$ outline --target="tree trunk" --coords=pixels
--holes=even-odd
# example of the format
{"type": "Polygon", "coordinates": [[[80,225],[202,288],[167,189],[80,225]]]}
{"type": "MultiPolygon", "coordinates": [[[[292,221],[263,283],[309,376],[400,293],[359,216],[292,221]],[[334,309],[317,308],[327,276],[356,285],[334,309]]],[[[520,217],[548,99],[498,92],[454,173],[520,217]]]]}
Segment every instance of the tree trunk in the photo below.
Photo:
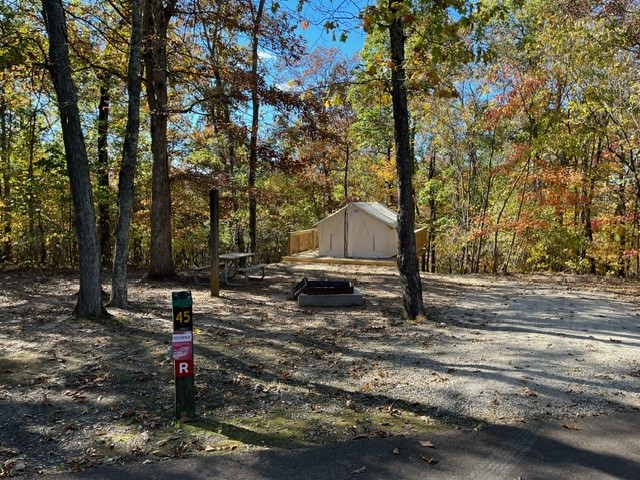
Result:
{"type": "MultiPolygon", "coordinates": [[[[394,186],[392,182],[384,182],[388,193],[388,200],[389,204],[397,203],[398,199],[396,197],[393,193],[394,186]]],[[[393,145],[389,142],[386,149],[386,158],[387,164],[391,164],[392,160],[392,153],[393,145]]]]}
{"type": "Polygon", "coordinates": [[[12,224],[12,214],[10,206],[11,202],[11,171],[10,169],[11,145],[9,141],[10,115],[4,95],[0,95],[0,166],[2,174],[2,178],[0,178],[0,201],[0,224],[4,234],[0,252],[0,261],[11,261],[12,255],[12,244],[11,240],[12,224]]]}
{"type": "MultiPolygon", "coordinates": [[[[592,214],[593,197],[595,188],[595,179],[592,170],[595,157],[596,163],[599,161],[601,152],[600,141],[598,141],[598,145],[593,147],[593,151],[589,155],[585,155],[582,160],[582,172],[584,179],[581,186],[581,196],[582,200],[579,215],[580,220],[583,225],[584,236],[588,245],[593,245],[592,214]]],[[[588,255],[587,248],[583,247],[580,252],[580,260],[586,259],[589,263],[589,273],[595,275],[596,273],[596,262],[593,256],[588,255]]]]}
{"type": "Polygon", "coordinates": [[[345,146],[345,165],[343,185],[344,197],[346,200],[349,196],[349,176],[350,152],[351,154],[348,139],[345,146]]]}
{"type": "Polygon", "coordinates": [[[115,234],[115,250],[112,275],[112,288],[110,305],[122,308],[127,306],[128,302],[127,275],[127,267],[129,255],[129,241],[131,217],[133,212],[134,190],[134,180],[136,171],[138,142],[141,89],[142,23],[142,0],[132,0],[132,24],[128,70],[128,112],[118,189],[118,215],[115,234]]]}
{"type": "Polygon", "coordinates": [[[619,173],[618,198],[615,214],[617,218],[616,221],[620,225],[619,230],[619,241],[618,256],[617,273],[618,277],[623,278],[626,276],[627,266],[628,261],[625,257],[625,253],[627,241],[625,220],[626,214],[626,197],[625,193],[626,182],[623,174],[619,173]]]}
{"type": "MultiPolygon", "coordinates": [[[[435,192],[430,192],[428,204],[429,204],[429,219],[428,250],[427,255],[429,268],[427,269],[432,273],[436,273],[436,251],[435,238],[436,240],[437,205],[435,196],[435,192]]],[[[428,180],[434,180],[436,173],[436,153],[435,151],[430,155],[430,160],[428,174],[428,180]]]]}
{"type": "Polygon", "coordinates": [[[147,38],[144,52],[147,97],[150,114],[151,147],[153,160],[152,171],[150,262],[149,278],[162,278],[175,276],[172,254],[172,205],[169,174],[168,145],[167,133],[168,115],[167,50],[167,34],[169,21],[173,13],[176,0],[170,0],[164,9],[162,0],[150,0],[146,1],[144,32],[147,38]]]}
{"type": "Polygon", "coordinates": [[[98,231],[100,246],[101,265],[108,265],[111,259],[111,237],[110,200],[109,169],[108,139],[109,127],[110,101],[110,77],[108,74],[101,77],[100,93],[100,97],[98,109],[97,132],[98,166],[99,164],[98,180],[99,184],[98,205],[98,231]]]}
{"type": "Polygon", "coordinates": [[[257,199],[256,194],[257,158],[257,149],[259,118],[259,109],[260,105],[258,87],[259,87],[258,66],[258,53],[260,29],[264,10],[265,0],[259,0],[258,6],[253,18],[252,44],[251,61],[251,89],[252,111],[252,119],[249,150],[249,168],[248,179],[249,201],[249,225],[250,247],[251,252],[256,253],[257,243],[257,199]]]}
{"type": "Polygon", "coordinates": [[[394,66],[392,73],[392,97],[397,170],[398,178],[398,251],[397,260],[403,294],[403,301],[406,316],[410,319],[414,319],[425,313],[422,295],[422,286],[419,271],[414,232],[415,226],[415,213],[413,201],[412,172],[412,163],[410,142],[409,115],[406,85],[405,81],[404,52],[405,39],[402,19],[397,15],[397,7],[393,1],[389,0],[389,7],[394,16],[389,28],[391,56],[394,66]]]}
{"type": "Polygon", "coordinates": [[[75,314],[79,317],[103,317],[106,313],[102,305],[101,294],[99,249],[92,192],[90,182],[88,161],[77,103],[77,98],[72,78],[67,43],[67,31],[63,7],[60,0],[42,0],[45,24],[49,38],[49,52],[48,67],[56,90],[72,196],[79,251],[79,275],[80,285],[75,314]]]}
{"type": "Polygon", "coordinates": [[[37,113],[34,109],[29,116],[29,153],[27,167],[27,179],[26,192],[28,220],[28,233],[29,257],[31,261],[36,262],[41,259],[45,259],[44,248],[44,239],[40,240],[36,230],[37,200],[36,184],[34,170],[35,156],[36,136],[37,113]]]}

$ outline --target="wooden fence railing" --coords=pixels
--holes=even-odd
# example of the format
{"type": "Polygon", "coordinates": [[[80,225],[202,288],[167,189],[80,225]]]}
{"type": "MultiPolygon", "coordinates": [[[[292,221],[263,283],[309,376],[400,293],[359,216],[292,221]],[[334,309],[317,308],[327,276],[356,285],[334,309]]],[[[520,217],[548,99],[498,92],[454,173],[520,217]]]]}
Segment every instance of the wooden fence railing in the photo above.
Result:
{"type": "Polygon", "coordinates": [[[305,251],[318,249],[318,238],[317,229],[312,229],[304,230],[289,233],[289,238],[287,248],[287,255],[293,255],[305,251]]]}
{"type": "Polygon", "coordinates": [[[418,258],[422,263],[421,267],[422,271],[426,271],[426,256],[428,245],[428,227],[422,227],[414,231],[416,247],[416,251],[418,258]]]}
{"type": "Polygon", "coordinates": [[[419,256],[426,252],[427,247],[428,235],[428,227],[422,227],[414,231],[415,236],[416,250],[419,256]]]}

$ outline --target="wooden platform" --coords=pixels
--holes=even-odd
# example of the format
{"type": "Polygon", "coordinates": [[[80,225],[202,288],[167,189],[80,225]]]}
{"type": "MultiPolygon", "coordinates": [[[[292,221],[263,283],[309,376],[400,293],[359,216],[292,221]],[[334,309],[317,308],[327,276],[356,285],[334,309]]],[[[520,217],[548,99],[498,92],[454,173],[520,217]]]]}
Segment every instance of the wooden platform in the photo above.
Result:
{"type": "Polygon", "coordinates": [[[332,264],[355,265],[381,266],[386,267],[397,267],[397,262],[395,258],[381,259],[344,258],[337,258],[324,256],[320,256],[317,250],[303,252],[293,255],[283,257],[281,262],[319,264],[332,264]]]}

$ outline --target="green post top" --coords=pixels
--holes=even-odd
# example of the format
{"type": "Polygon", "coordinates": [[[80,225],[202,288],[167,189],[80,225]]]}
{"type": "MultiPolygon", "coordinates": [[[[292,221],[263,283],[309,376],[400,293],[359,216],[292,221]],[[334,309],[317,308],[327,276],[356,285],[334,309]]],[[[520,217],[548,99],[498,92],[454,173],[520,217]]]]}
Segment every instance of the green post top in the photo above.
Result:
{"type": "Polygon", "coordinates": [[[182,291],[178,292],[172,292],[172,307],[181,307],[192,306],[192,299],[190,291],[182,291]]]}

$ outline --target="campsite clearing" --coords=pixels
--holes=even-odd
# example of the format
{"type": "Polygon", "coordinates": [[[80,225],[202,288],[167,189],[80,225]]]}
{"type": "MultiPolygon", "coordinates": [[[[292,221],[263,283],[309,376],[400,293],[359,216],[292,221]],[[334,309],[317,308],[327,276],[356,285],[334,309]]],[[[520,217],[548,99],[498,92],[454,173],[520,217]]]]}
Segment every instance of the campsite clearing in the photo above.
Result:
{"type": "Polygon", "coordinates": [[[403,323],[398,275],[391,267],[272,264],[262,282],[249,282],[245,288],[226,288],[215,298],[189,274],[169,282],[149,282],[137,275],[130,284],[131,309],[110,311],[115,317],[104,321],[78,321],[71,317],[78,279],[65,274],[3,273],[0,298],[0,340],[5,347],[0,367],[0,455],[23,461],[27,472],[85,468],[97,464],[218,453],[269,447],[288,447],[384,435],[393,435],[490,422],[510,424],[546,418],[572,422],[583,416],[640,408],[640,306],[637,299],[638,283],[569,276],[508,277],[423,275],[425,302],[429,307],[429,320],[422,323],[403,323]],[[183,425],[174,418],[172,367],[166,356],[171,337],[171,291],[192,290],[198,419],[183,425]],[[344,308],[307,308],[287,299],[291,290],[305,276],[310,279],[347,279],[364,294],[365,306],[344,308]]]}

